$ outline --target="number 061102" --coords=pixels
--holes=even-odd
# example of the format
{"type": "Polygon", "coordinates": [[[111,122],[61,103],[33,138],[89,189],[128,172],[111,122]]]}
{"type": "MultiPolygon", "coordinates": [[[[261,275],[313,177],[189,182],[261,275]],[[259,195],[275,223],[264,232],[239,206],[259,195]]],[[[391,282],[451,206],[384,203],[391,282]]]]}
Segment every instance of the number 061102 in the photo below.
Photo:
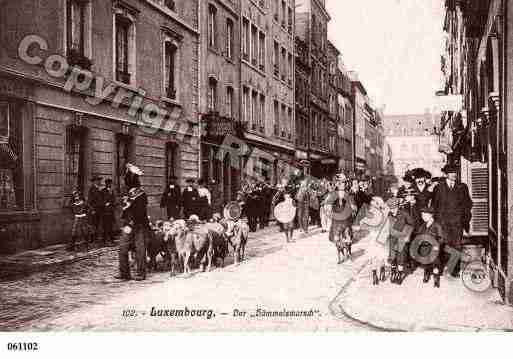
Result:
{"type": "Polygon", "coordinates": [[[39,348],[38,343],[34,342],[12,342],[7,344],[7,350],[10,351],[37,351],[39,348]]]}

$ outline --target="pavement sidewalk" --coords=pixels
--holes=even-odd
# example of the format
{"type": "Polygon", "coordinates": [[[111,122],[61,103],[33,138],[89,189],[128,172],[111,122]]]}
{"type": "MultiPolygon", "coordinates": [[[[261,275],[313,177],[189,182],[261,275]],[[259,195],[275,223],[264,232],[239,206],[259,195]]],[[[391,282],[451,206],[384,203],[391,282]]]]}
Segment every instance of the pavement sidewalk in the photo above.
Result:
{"type": "Polygon", "coordinates": [[[391,284],[389,280],[382,282],[377,287],[371,284],[369,267],[364,267],[341,292],[335,302],[342,312],[348,317],[361,323],[378,329],[391,331],[513,331],[513,307],[501,304],[497,290],[492,288],[484,292],[475,292],[466,288],[460,278],[454,278],[444,275],[441,280],[441,288],[434,288],[432,279],[428,284],[423,284],[423,272],[420,268],[413,274],[407,277],[401,286],[391,284]]]}
{"type": "MultiPolygon", "coordinates": [[[[51,269],[57,266],[69,264],[78,261],[97,256],[113,251],[117,251],[117,246],[111,247],[100,247],[96,244],[89,251],[81,250],[74,252],[66,251],[66,244],[59,244],[32,250],[25,251],[10,255],[6,255],[0,256],[0,281],[5,281],[20,278],[35,273],[51,269]]],[[[276,232],[277,227],[272,225],[271,226],[251,234],[251,235],[264,236],[276,232]]],[[[78,246],[81,248],[84,246],[78,246]]]]}

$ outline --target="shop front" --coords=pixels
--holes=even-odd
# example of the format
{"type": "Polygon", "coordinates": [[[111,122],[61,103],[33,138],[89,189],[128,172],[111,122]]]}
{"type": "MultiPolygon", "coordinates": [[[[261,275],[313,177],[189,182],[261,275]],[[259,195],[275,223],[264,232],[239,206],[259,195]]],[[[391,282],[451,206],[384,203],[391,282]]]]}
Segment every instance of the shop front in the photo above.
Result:
{"type": "Polygon", "coordinates": [[[240,143],[242,143],[244,135],[244,127],[242,123],[235,121],[231,118],[220,116],[218,113],[212,112],[203,116],[202,122],[204,127],[204,135],[201,141],[201,175],[202,179],[206,180],[210,187],[220,194],[223,203],[227,203],[236,199],[238,191],[241,189],[241,184],[243,177],[244,155],[240,143]]]}

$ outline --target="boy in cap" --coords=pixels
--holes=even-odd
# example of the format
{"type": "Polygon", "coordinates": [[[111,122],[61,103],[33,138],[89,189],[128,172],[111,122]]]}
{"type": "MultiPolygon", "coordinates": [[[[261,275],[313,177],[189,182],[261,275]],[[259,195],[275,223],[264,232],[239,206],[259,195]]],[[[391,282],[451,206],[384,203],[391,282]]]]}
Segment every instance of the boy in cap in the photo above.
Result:
{"type": "Polygon", "coordinates": [[[73,192],[70,205],[73,215],[74,219],[72,228],[71,241],[67,247],[67,251],[75,251],[77,241],[84,240],[86,241],[87,250],[92,238],[91,228],[88,222],[87,214],[88,210],[87,204],[80,191],[78,189],[73,192]]]}
{"type": "Polygon", "coordinates": [[[446,234],[440,224],[434,219],[434,209],[431,207],[422,207],[420,211],[423,223],[419,228],[415,240],[415,247],[412,256],[420,263],[424,269],[424,277],[423,282],[428,283],[432,274],[434,277],[434,286],[439,289],[440,285],[440,278],[443,272],[442,255],[443,246],[446,240],[446,234]]]}

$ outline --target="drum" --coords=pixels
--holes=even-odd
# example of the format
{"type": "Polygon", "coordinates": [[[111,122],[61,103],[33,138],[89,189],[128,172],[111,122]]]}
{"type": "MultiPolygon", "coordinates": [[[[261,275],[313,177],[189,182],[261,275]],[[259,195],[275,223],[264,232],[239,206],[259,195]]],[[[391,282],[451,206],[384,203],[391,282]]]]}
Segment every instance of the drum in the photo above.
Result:
{"type": "Polygon", "coordinates": [[[284,224],[292,222],[294,220],[296,213],[296,207],[293,206],[292,203],[288,202],[282,202],[278,204],[277,204],[274,209],[274,215],[277,221],[284,224]]]}
{"type": "Polygon", "coordinates": [[[237,202],[236,201],[232,201],[226,205],[223,212],[224,218],[229,220],[236,221],[241,217],[242,213],[242,209],[241,205],[237,202]]]}

